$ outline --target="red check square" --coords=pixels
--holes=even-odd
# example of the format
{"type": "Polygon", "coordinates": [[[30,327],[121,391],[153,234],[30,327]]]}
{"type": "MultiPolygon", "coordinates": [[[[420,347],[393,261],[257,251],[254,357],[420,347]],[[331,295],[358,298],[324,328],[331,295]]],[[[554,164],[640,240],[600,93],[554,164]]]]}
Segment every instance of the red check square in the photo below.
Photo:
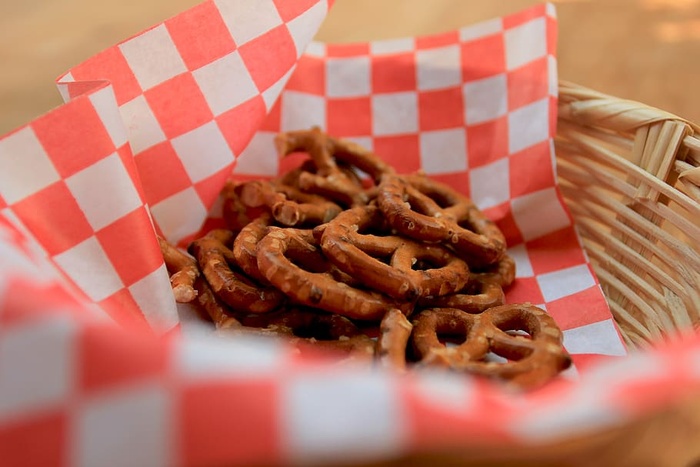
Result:
{"type": "Polygon", "coordinates": [[[265,464],[276,464],[282,454],[279,436],[282,431],[277,422],[280,408],[275,388],[268,380],[256,381],[253,377],[240,381],[203,383],[184,390],[179,399],[182,403],[178,418],[181,422],[180,444],[179,448],[183,456],[182,463],[188,465],[211,465],[260,463],[265,464]]]}
{"type": "Polygon", "coordinates": [[[235,50],[236,45],[223,20],[219,11],[214,2],[204,2],[166,21],[165,25],[184,62],[190,71],[212,62],[235,50]]]}
{"type": "Polygon", "coordinates": [[[420,92],[418,95],[419,117],[419,126],[422,131],[436,130],[461,127],[464,125],[464,102],[461,88],[448,88],[448,89],[420,92]]]}
{"type": "Polygon", "coordinates": [[[512,174],[520,174],[516,177],[510,177],[510,187],[511,197],[515,198],[525,194],[548,188],[556,185],[555,175],[551,159],[552,155],[549,141],[543,141],[511,155],[509,159],[509,169],[512,174]]]}
{"type": "Polygon", "coordinates": [[[119,275],[125,286],[129,286],[156,270],[162,263],[163,259],[159,249],[154,249],[153,243],[148,241],[147,237],[140,238],[137,233],[147,233],[151,231],[151,223],[146,207],[141,207],[116,221],[95,234],[98,239],[114,268],[119,275]]]}
{"type": "Polygon", "coordinates": [[[196,128],[213,119],[213,115],[199,87],[190,73],[183,73],[156,86],[146,91],[144,95],[154,115],[158,121],[163,131],[168,138],[173,138],[196,128]]]}
{"type": "Polygon", "coordinates": [[[40,242],[50,255],[56,255],[80,243],[93,235],[93,231],[86,218],[72,194],[63,182],[58,182],[37,193],[28,197],[13,205],[12,209],[17,216],[40,242]]]}
{"type": "Polygon", "coordinates": [[[416,67],[415,56],[413,52],[409,52],[376,57],[372,57],[371,75],[373,93],[382,93],[408,91],[412,91],[416,89],[416,67]]]}
{"type": "Polygon", "coordinates": [[[371,102],[370,97],[351,98],[329,98],[327,102],[327,130],[329,134],[340,137],[344,137],[360,135],[367,135],[372,133],[371,102]]]}
{"type": "Polygon", "coordinates": [[[485,165],[508,156],[509,152],[508,137],[508,120],[506,115],[497,119],[474,125],[467,126],[467,149],[469,161],[469,167],[473,168],[485,165]]]}
{"type": "Polygon", "coordinates": [[[548,95],[549,89],[548,81],[542,78],[548,76],[548,60],[546,56],[530,62],[512,71],[508,72],[507,77],[508,99],[508,109],[513,110],[536,101],[544,98],[548,95]]]}
{"type": "Polygon", "coordinates": [[[560,328],[563,330],[571,329],[597,322],[610,319],[610,311],[605,301],[601,299],[601,290],[597,287],[591,287],[575,294],[566,296],[550,302],[546,304],[548,313],[554,318],[560,328]],[[575,313],[573,310],[579,310],[575,313]]]}
{"type": "Polygon", "coordinates": [[[167,367],[166,347],[160,344],[158,340],[150,338],[147,334],[134,331],[127,332],[110,326],[90,326],[81,333],[77,343],[80,360],[78,368],[80,369],[79,378],[80,390],[87,392],[94,391],[123,384],[146,380],[163,373],[167,367]]]}
{"type": "Polygon", "coordinates": [[[285,25],[281,25],[240,46],[239,52],[258,90],[264,91],[274,84],[293,67],[297,60],[297,54],[293,39],[285,25]]]}
{"type": "Polygon", "coordinates": [[[191,185],[191,181],[182,163],[169,142],[167,141],[156,145],[140,153],[133,158],[138,168],[145,194],[145,198],[149,205],[154,205],[191,185]]]}
{"type": "Polygon", "coordinates": [[[473,40],[462,44],[461,50],[463,77],[464,82],[470,81],[493,76],[502,73],[506,70],[505,49],[502,35],[493,35],[473,40]]]}
{"type": "Polygon", "coordinates": [[[395,167],[401,167],[403,173],[408,173],[413,172],[421,168],[420,149],[418,135],[401,135],[397,136],[392,136],[376,137],[374,140],[374,152],[389,164],[395,167]]]}
{"type": "Polygon", "coordinates": [[[44,466],[48,467],[65,465],[63,460],[67,458],[71,430],[67,415],[62,412],[42,412],[39,416],[23,415],[20,420],[13,420],[10,424],[0,427],[0,455],[3,465],[12,466],[44,466]],[[37,440],[41,440],[41,449],[36,446],[37,440]]]}
{"type": "Polygon", "coordinates": [[[81,170],[114,153],[116,149],[112,140],[93,105],[87,96],[82,96],[36,119],[31,125],[38,138],[60,175],[65,178],[70,176],[81,170]]]}

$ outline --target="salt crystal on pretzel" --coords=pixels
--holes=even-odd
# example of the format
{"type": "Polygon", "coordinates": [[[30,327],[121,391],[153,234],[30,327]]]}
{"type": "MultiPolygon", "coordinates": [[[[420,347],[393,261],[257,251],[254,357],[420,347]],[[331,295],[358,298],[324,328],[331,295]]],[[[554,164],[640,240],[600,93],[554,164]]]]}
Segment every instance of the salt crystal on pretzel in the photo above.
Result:
{"type": "Polygon", "coordinates": [[[429,242],[445,242],[466,258],[470,265],[488,265],[496,262],[505,254],[506,244],[505,238],[495,223],[486,217],[470,199],[448,186],[429,178],[420,172],[412,175],[387,175],[383,177],[378,189],[377,202],[391,226],[404,235],[419,240],[429,242]]]}
{"type": "Polygon", "coordinates": [[[369,205],[346,210],[324,226],[321,238],[321,246],[325,254],[338,268],[378,290],[396,299],[412,301],[421,296],[432,295],[444,295],[452,293],[466,285],[469,277],[469,266],[443,246],[419,243],[399,236],[389,234],[382,212],[377,206],[369,205]]]}
{"type": "Polygon", "coordinates": [[[215,294],[235,311],[259,313],[266,313],[278,308],[285,300],[285,296],[278,289],[257,284],[249,278],[238,271],[233,254],[227,246],[233,241],[234,233],[224,229],[215,229],[190,244],[190,250],[197,260],[203,273],[215,294]]]}
{"type": "Polygon", "coordinates": [[[526,303],[504,305],[491,308],[479,314],[470,314],[458,309],[438,308],[421,311],[414,319],[414,330],[411,338],[414,350],[422,365],[435,365],[483,376],[501,379],[518,388],[529,389],[542,385],[571,365],[571,358],[562,345],[564,336],[550,315],[538,307],[526,303]],[[440,336],[458,336],[462,343],[452,348],[440,342],[440,336]],[[491,352],[507,360],[503,362],[489,361],[488,357],[491,352]],[[514,335],[508,331],[524,331],[530,336],[514,335]]]}

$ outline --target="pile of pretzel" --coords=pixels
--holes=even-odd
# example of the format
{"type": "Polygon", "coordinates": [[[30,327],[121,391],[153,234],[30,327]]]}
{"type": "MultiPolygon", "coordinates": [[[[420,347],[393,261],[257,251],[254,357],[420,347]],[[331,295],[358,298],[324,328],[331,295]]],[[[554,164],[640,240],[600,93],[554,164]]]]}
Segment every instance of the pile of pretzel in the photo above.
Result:
{"type": "Polygon", "coordinates": [[[349,359],[370,361],[399,371],[430,365],[500,379],[521,389],[542,385],[571,364],[570,358],[562,345],[562,333],[548,313],[530,304],[505,304],[504,291],[515,279],[515,262],[506,252],[506,241],[500,229],[479,210],[469,198],[421,173],[399,174],[375,154],[350,141],[335,138],[316,128],[279,134],[274,141],[281,158],[294,153],[307,153],[299,167],[271,180],[229,182],[222,192],[226,228],[214,229],[189,244],[187,254],[160,238],[175,298],[180,303],[194,303],[219,331],[228,334],[251,333],[282,337],[302,350],[310,347],[335,349],[349,359]]]}

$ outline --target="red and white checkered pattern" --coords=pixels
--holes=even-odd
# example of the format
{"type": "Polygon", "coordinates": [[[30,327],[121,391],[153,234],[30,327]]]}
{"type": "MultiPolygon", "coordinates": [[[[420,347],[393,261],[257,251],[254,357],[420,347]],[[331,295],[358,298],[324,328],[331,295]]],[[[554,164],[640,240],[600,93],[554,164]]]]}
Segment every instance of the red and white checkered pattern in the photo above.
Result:
{"type": "Polygon", "coordinates": [[[0,218],[0,253],[13,261],[0,263],[0,273],[11,279],[0,284],[0,458],[3,466],[190,465],[298,465],[338,461],[370,462],[445,449],[467,452],[479,445],[535,445],[619,426],[700,391],[700,338],[696,336],[684,342],[618,359],[605,359],[590,367],[577,381],[562,379],[538,391],[515,395],[496,385],[452,373],[430,370],[403,375],[357,367],[329,365],[321,359],[301,358],[286,347],[257,339],[219,340],[193,332],[159,338],[141,328],[127,328],[99,318],[56,281],[53,268],[27,238],[11,224],[0,218]]]}
{"type": "Polygon", "coordinates": [[[393,456],[482,445],[535,444],[617,426],[700,389],[700,338],[619,359],[625,351],[556,185],[552,140],[556,119],[556,21],[553,7],[547,4],[445,34],[348,45],[310,43],[330,4],[326,1],[220,0],[201,4],[91,58],[62,77],[58,86],[68,103],[0,139],[0,465],[131,465],[298,464],[338,460],[375,462],[393,456]],[[213,340],[190,322],[183,323],[182,332],[161,334],[177,323],[177,314],[154,232],[185,243],[205,223],[217,223],[217,194],[233,168],[236,178],[270,176],[284,170],[271,145],[275,132],[316,125],[370,147],[404,173],[420,169],[470,195],[505,232],[518,269],[517,281],[508,293],[508,301],[529,301],[546,308],[564,330],[566,348],[574,355],[577,370],[532,394],[511,394],[494,384],[435,371],[400,376],[389,372],[331,365],[311,357],[302,358],[285,347],[261,340],[213,340]]]}

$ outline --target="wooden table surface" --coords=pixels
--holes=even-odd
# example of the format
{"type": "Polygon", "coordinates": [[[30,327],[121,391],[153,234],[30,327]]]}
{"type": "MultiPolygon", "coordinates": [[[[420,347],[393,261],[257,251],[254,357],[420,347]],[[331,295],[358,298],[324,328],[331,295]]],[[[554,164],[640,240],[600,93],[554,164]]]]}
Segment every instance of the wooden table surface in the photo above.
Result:
{"type": "MultiPolygon", "coordinates": [[[[559,63],[560,77],[618,96],[638,100],[700,123],[700,0],[554,0],[559,18],[559,63]]],[[[129,0],[98,2],[87,0],[0,0],[0,135],[27,122],[61,103],[54,81],[57,76],[96,53],[200,2],[196,0],[129,0]]],[[[341,42],[449,31],[474,22],[513,12],[538,2],[530,0],[491,0],[487,2],[468,0],[337,0],[317,36],[318,41],[341,42]]]]}

